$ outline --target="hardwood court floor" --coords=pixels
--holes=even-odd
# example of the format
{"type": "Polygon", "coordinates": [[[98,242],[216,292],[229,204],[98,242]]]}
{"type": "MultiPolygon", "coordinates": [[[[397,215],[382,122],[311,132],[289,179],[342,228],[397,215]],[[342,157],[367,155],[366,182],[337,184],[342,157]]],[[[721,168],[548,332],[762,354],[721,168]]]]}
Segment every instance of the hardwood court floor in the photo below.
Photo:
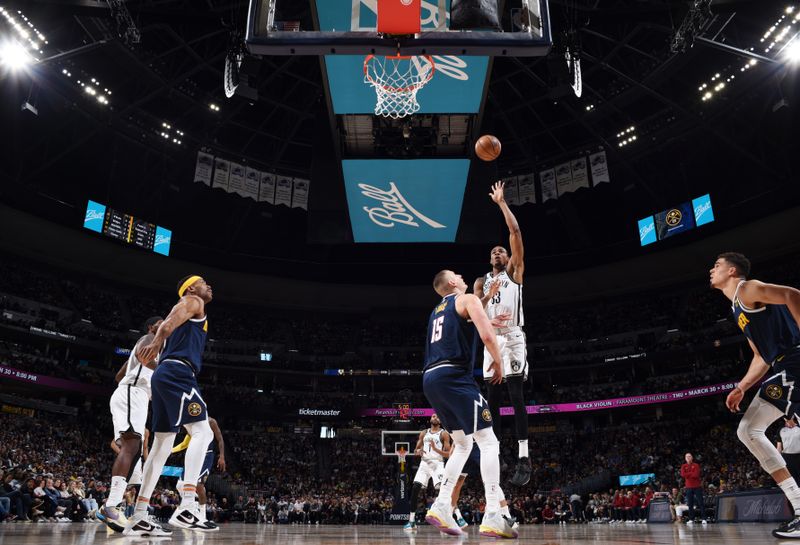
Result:
{"type": "MultiPolygon", "coordinates": [[[[468,536],[457,538],[445,536],[428,526],[422,526],[414,535],[405,534],[400,526],[322,526],[262,525],[235,523],[223,525],[218,533],[200,534],[178,529],[170,538],[131,538],[116,534],[108,535],[104,525],[93,523],[37,523],[0,523],[0,542],[4,545],[88,545],[163,544],[168,543],[200,545],[231,544],[254,545],[268,544],[283,545],[422,545],[470,542],[475,543],[514,543],[514,540],[497,540],[479,537],[475,527],[470,527],[468,536]]],[[[619,526],[599,525],[540,526],[522,526],[517,543],[529,545],[609,545],[613,544],[646,545],[743,545],[797,543],[797,540],[780,541],[772,537],[770,531],[777,525],[769,524],[715,524],[691,526],[663,524],[619,526]]]]}

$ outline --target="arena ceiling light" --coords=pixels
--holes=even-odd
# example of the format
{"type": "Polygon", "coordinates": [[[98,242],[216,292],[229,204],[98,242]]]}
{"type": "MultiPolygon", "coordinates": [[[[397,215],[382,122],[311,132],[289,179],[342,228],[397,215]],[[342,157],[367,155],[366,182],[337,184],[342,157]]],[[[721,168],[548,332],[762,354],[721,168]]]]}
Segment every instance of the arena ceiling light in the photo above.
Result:
{"type": "Polygon", "coordinates": [[[797,36],[788,44],[783,53],[783,57],[789,62],[795,64],[800,63],[800,36],[797,36]]]}
{"type": "Polygon", "coordinates": [[[29,53],[31,60],[24,63],[27,64],[40,60],[37,56],[43,54],[42,46],[49,43],[46,38],[19,9],[15,13],[5,7],[0,7],[0,21],[4,21],[9,29],[19,42],[29,53]]]}
{"type": "MultiPolygon", "coordinates": [[[[106,87],[103,87],[97,78],[89,76],[80,76],[87,79],[76,79],[75,84],[83,89],[85,94],[96,99],[97,103],[107,107],[110,103],[110,98],[112,94],[112,91],[106,87]]],[[[66,77],[72,79],[72,74],[70,70],[66,68],[62,69],[62,74],[66,77]]]]}
{"type": "Polygon", "coordinates": [[[167,141],[177,145],[181,145],[184,138],[185,134],[184,132],[174,127],[168,122],[164,121],[161,126],[157,131],[159,135],[167,141]]]}
{"type": "Polygon", "coordinates": [[[30,64],[34,59],[24,45],[20,44],[17,40],[11,39],[4,41],[0,46],[0,64],[13,71],[19,70],[30,64]]]}
{"type": "Polygon", "coordinates": [[[635,134],[636,126],[630,126],[617,133],[618,143],[618,147],[624,147],[632,143],[637,140],[637,135],[635,134]]]}

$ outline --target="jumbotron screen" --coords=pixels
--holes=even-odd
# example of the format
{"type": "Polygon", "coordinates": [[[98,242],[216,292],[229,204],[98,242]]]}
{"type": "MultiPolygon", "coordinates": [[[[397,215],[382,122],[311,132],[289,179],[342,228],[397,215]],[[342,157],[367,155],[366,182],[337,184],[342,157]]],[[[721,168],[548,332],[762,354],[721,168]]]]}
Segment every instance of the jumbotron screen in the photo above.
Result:
{"type": "Polygon", "coordinates": [[[84,223],[85,228],[138,247],[167,256],[169,255],[172,234],[171,230],[156,225],[133,215],[110,208],[105,205],[89,200],[87,205],[84,223]]]}

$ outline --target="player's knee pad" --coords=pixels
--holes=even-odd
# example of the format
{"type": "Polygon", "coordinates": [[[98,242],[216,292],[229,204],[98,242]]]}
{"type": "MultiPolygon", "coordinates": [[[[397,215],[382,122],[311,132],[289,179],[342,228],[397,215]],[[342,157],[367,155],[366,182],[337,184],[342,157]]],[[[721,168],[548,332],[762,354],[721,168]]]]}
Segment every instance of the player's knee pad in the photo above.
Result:
{"type": "Polygon", "coordinates": [[[478,431],[473,434],[475,442],[478,446],[480,450],[482,460],[484,456],[499,456],[499,441],[492,428],[485,428],[478,431]]]}
{"type": "Polygon", "coordinates": [[[740,440],[756,458],[764,470],[770,474],[786,467],[785,461],[772,443],[766,436],[766,429],[783,414],[777,409],[756,396],[740,422],[737,431],[737,435],[740,440]]]}
{"type": "Polygon", "coordinates": [[[195,422],[184,425],[187,432],[192,438],[192,442],[196,441],[205,447],[207,445],[213,440],[213,432],[207,420],[195,422]]]}

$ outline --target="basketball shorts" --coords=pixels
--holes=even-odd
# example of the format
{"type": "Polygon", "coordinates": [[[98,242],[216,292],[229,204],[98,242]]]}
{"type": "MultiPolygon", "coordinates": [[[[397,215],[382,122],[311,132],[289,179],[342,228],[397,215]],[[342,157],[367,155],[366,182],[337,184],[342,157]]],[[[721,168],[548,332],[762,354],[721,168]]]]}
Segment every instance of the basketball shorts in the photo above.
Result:
{"type": "Polygon", "coordinates": [[[468,459],[462,470],[461,475],[468,477],[475,477],[480,478],[481,474],[480,467],[480,450],[477,444],[474,443],[468,459]]]}
{"type": "MultiPolygon", "coordinates": [[[[521,328],[515,327],[508,331],[496,336],[502,358],[504,378],[513,377],[521,377],[526,381],[528,374],[528,367],[526,349],[526,340],[525,335],[521,328]]],[[[483,371],[484,379],[491,378],[495,372],[487,369],[493,363],[493,359],[486,348],[484,348],[484,358],[483,371]]]]}
{"type": "Polygon", "coordinates": [[[154,432],[171,432],[176,433],[182,425],[207,420],[206,404],[202,398],[195,374],[189,365],[175,360],[164,360],[158,366],[151,377],[152,399],[152,423],[154,432]]]}
{"type": "Polygon", "coordinates": [[[759,396],[766,401],[776,407],[788,417],[796,413],[800,413],[800,389],[794,385],[800,380],[800,349],[795,349],[775,360],[772,370],[767,373],[767,378],[763,381],[759,390],[759,396]]]}
{"type": "Polygon", "coordinates": [[[149,395],[145,389],[130,385],[118,386],[112,395],[109,403],[114,430],[115,439],[125,432],[134,432],[143,438],[148,414],[149,395]]]}
{"type": "Polygon", "coordinates": [[[450,364],[445,364],[426,371],[423,376],[423,390],[427,399],[436,412],[444,428],[450,431],[462,431],[468,435],[492,425],[492,418],[487,401],[483,398],[470,370],[463,367],[450,364]]]}
{"type": "Polygon", "coordinates": [[[427,485],[429,480],[433,480],[434,487],[439,487],[444,478],[444,462],[432,460],[431,461],[421,460],[413,481],[422,484],[424,488],[427,485]]]}

